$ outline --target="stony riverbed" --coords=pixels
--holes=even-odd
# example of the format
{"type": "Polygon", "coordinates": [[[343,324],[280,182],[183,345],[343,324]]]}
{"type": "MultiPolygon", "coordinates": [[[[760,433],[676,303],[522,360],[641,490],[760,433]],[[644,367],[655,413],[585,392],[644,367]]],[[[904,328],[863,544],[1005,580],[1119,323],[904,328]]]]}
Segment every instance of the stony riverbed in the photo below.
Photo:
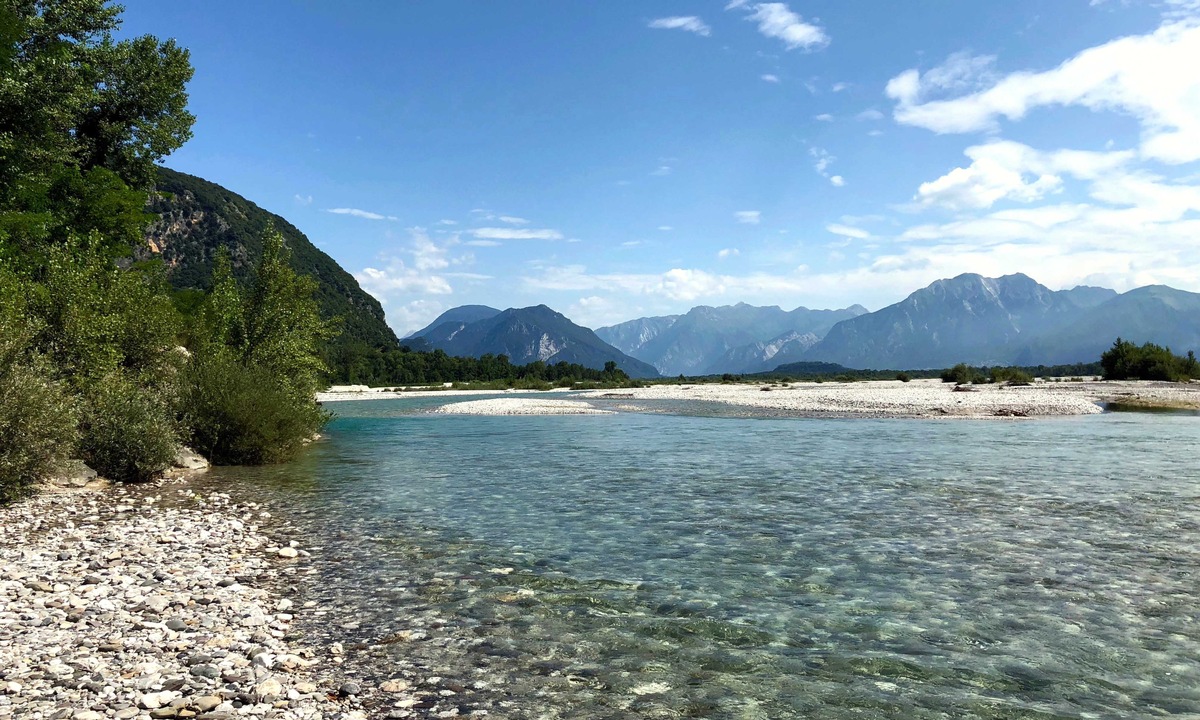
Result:
{"type": "Polygon", "coordinates": [[[198,495],[178,481],[163,481],[155,487],[54,491],[0,510],[0,718],[93,720],[147,718],[325,718],[410,717],[419,701],[399,677],[368,687],[339,671],[342,649],[335,643],[306,643],[293,627],[299,618],[324,612],[312,602],[296,604],[282,590],[288,576],[306,561],[306,551],[292,543],[275,546],[261,528],[271,515],[255,505],[238,505],[222,494],[198,495]]]}

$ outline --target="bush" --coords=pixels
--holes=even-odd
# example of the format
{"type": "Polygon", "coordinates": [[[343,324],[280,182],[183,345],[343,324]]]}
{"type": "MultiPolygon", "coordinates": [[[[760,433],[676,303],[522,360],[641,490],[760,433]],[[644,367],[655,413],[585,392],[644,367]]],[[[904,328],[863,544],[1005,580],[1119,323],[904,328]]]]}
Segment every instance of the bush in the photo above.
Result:
{"type": "Polygon", "coordinates": [[[1005,383],[1016,386],[1025,386],[1032,385],[1034,378],[1028,373],[1018,368],[1013,367],[1007,368],[999,367],[992,369],[991,374],[992,382],[1001,383],[1005,383]]]}
{"type": "Polygon", "coordinates": [[[124,482],[143,482],[153,478],[171,466],[179,445],[179,434],[174,409],[162,390],[142,386],[123,373],[113,372],[98,381],[87,392],[84,403],[85,417],[80,426],[81,435],[79,445],[81,458],[102,476],[124,482]]]}
{"type": "Polygon", "coordinates": [[[942,372],[941,377],[942,382],[959,384],[980,383],[986,382],[986,378],[977,370],[963,363],[959,363],[953,367],[942,372]]]}
{"type": "Polygon", "coordinates": [[[911,381],[911,377],[907,372],[901,372],[896,375],[896,380],[899,380],[900,382],[907,383],[911,381]]]}
{"type": "Polygon", "coordinates": [[[49,373],[41,360],[22,361],[11,351],[10,338],[0,337],[0,504],[28,494],[36,483],[60,468],[69,458],[75,446],[76,430],[75,404],[61,384],[47,380],[49,373]]]}
{"type": "Polygon", "coordinates": [[[190,445],[216,464],[268,464],[291,460],[330,418],[309,394],[299,392],[280,381],[271,370],[257,365],[243,365],[223,351],[194,357],[188,372],[185,397],[186,421],[191,433],[190,445]]]}
{"type": "Polygon", "coordinates": [[[1200,375],[1200,366],[1195,357],[1194,351],[1189,351],[1186,357],[1176,356],[1167,348],[1148,342],[1139,347],[1130,342],[1118,338],[1110,349],[1102,354],[1101,363],[1105,380],[1141,379],[1146,380],[1159,380],[1185,382],[1200,375]]]}

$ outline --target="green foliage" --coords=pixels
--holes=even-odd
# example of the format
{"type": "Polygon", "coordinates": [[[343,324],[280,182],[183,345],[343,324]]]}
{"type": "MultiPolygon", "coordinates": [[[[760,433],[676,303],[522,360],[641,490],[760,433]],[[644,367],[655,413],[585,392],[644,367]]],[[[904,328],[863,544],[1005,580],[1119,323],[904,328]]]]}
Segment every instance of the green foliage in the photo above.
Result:
{"type": "Polygon", "coordinates": [[[960,384],[982,383],[986,381],[986,376],[978,370],[969,366],[964,363],[959,363],[953,367],[942,372],[940,376],[942,382],[960,384]]]}
{"type": "Polygon", "coordinates": [[[1200,377],[1200,367],[1193,351],[1189,351],[1185,357],[1176,356],[1167,348],[1148,342],[1139,347],[1132,343],[1118,338],[1110,349],[1104,352],[1101,357],[1104,379],[1109,380],[1140,379],[1183,382],[1200,377]]]}
{"type": "Polygon", "coordinates": [[[217,464],[264,464],[290,460],[330,418],[314,401],[312,396],[298,393],[280,381],[270,368],[243,363],[232,353],[218,347],[208,352],[196,355],[189,367],[185,399],[186,421],[191,430],[191,446],[217,464]]]}
{"type": "Polygon", "coordinates": [[[344,345],[330,361],[335,368],[333,379],[335,383],[364,384],[375,386],[396,385],[414,386],[448,382],[455,383],[472,383],[474,388],[498,381],[498,387],[514,387],[515,383],[528,380],[541,384],[550,383],[560,385],[566,382],[592,382],[616,385],[630,383],[628,375],[613,363],[600,370],[573,363],[562,362],[550,364],[538,361],[522,366],[513,365],[507,356],[486,354],[478,358],[449,356],[444,351],[416,352],[405,346],[395,350],[384,350],[356,345],[344,345]]]}
{"type": "Polygon", "coordinates": [[[179,444],[179,432],[173,405],[169,396],[157,389],[138,382],[128,373],[117,371],[100,378],[86,390],[79,448],[82,460],[104,477],[125,482],[148,481],[170,467],[179,444]]]}
{"type": "Polygon", "coordinates": [[[994,383],[1004,383],[1014,386],[1027,386],[1033,384],[1034,378],[1031,374],[1019,368],[1013,367],[997,367],[990,370],[990,381],[994,383]]]}
{"type": "Polygon", "coordinates": [[[52,374],[44,359],[31,351],[31,343],[35,332],[24,305],[24,285],[0,269],[0,504],[27,494],[37,481],[47,476],[64,464],[76,446],[76,415],[74,401],[62,384],[51,379],[52,374]]]}
{"type": "Polygon", "coordinates": [[[896,380],[906,383],[910,382],[912,378],[910,374],[906,372],[899,372],[896,376],[896,380]]]}
{"type": "Polygon", "coordinates": [[[198,309],[195,349],[185,384],[185,417],[193,447],[217,464],[257,464],[289,460],[329,419],[316,403],[313,394],[322,386],[325,369],[319,357],[320,346],[333,335],[332,323],[321,320],[314,296],[315,282],[291,269],[281,234],[269,230],[262,240],[264,249],[255,272],[247,286],[237,284],[227,258],[217,258],[214,286],[198,309]]]}

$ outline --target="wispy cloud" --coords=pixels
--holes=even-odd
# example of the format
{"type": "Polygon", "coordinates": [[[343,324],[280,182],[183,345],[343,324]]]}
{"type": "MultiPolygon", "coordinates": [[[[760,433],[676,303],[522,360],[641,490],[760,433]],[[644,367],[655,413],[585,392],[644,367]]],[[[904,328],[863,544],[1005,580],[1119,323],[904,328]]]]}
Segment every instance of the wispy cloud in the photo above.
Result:
{"type": "Polygon", "coordinates": [[[780,79],[777,75],[771,74],[764,74],[759,77],[764,81],[770,83],[779,83],[780,79]]]}
{"type": "Polygon", "coordinates": [[[665,176],[670,175],[672,171],[672,167],[668,165],[661,165],[649,174],[655,176],[665,176]]]}
{"type": "Polygon", "coordinates": [[[741,9],[748,13],[747,20],[758,23],[758,30],[762,35],[782,41],[788,50],[801,49],[808,50],[822,48],[831,41],[822,28],[814,24],[805,22],[802,17],[791,10],[786,3],[775,2],[765,3],[750,3],[743,0],[735,0],[726,6],[726,10],[741,9]]]}
{"type": "Polygon", "coordinates": [[[307,206],[311,205],[313,203],[314,199],[312,195],[308,195],[294,194],[294,200],[298,205],[307,206]]]}
{"type": "Polygon", "coordinates": [[[497,219],[505,223],[516,225],[521,225],[528,224],[530,221],[524,218],[505,215],[500,215],[497,219]]]}
{"type": "Polygon", "coordinates": [[[551,229],[530,229],[485,227],[471,230],[471,234],[474,238],[490,240],[560,240],[564,237],[561,232],[551,229]]]}
{"type": "Polygon", "coordinates": [[[705,37],[711,36],[711,28],[702,20],[698,17],[694,16],[674,16],[654,19],[648,22],[648,27],[654,29],[675,29],[687,31],[705,37]]]}
{"type": "Polygon", "coordinates": [[[814,117],[815,120],[823,122],[833,122],[834,116],[828,113],[823,113],[815,116],[814,117]]]}
{"type": "Polygon", "coordinates": [[[657,229],[661,231],[667,232],[673,230],[673,227],[669,225],[662,225],[657,227],[657,229]]]}
{"type": "Polygon", "coordinates": [[[332,208],[325,211],[328,213],[351,216],[363,219],[378,221],[386,220],[391,221],[399,221],[398,217],[376,213],[355,208],[332,208]]]}
{"type": "Polygon", "coordinates": [[[740,251],[736,248],[724,248],[717,253],[717,257],[722,260],[727,258],[736,256],[740,255],[740,251]]]}
{"type": "Polygon", "coordinates": [[[761,219],[761,211],[753,210],[749,210],[745,211],[738,211],[733,214],[737,222],[743,224],[752,224],[756,225],[760,223],[761,219]]]}
{"type": "Polygon", "coordinates": [[[470,246],[479,247],[497,247],[502,245],[502,243],[496,240],[476,239],[467,241],[463,244],[470,246]]]}
{"type": "Polygon", "coordinates": [[[859,239],[867,239],[871,237],[870,233],[863,229],[841,224],[829,224],[825,227],[828,232],[850,238],[859,239]]]}
{"type": "Polygon", "coordinates": [[[870,108],[859,113],[855,116],[858,121],[875,121],[884,119],[884,114],[878,110],[873,108],[870,108]]]}

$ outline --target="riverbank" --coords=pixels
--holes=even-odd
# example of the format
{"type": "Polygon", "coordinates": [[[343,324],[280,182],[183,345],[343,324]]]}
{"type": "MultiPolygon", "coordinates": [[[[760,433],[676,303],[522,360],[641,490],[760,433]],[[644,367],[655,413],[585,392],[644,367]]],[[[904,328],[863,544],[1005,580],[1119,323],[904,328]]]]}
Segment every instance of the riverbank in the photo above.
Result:
{"type": "MultiPolygon", "coordinates": [[[[984,418],[997,417],[1036,417],[1099,414],[1107,402],[1134,398],[1143,403],[1200,403],[1200,384],[1135,382],[1040,382],[1027,386],[986,385],[957,387],[937,380],[916,380],[911,382],[887,381],[836,383],[661,385],[621,391],[624,407],[638,409],[637,402],[697,400],[802,417],[984,418]]],[[[579,394],[581,398],[602,402],[613,393],[594,391],[579,394]]]]}
{"type": "Polygon", "coordinates": [[[274,545],[259,526],[270,515],[256,506],[236,504],[223,494],[197,495],[177,478],[148,486],[69,490],[49,488],[37,497],[0,509],[0,691],[0,718],[68,718],[79,720],[256,716],[275,718],[367,718],[362,701],[373,692],[338,674],[330,649],[298,642],[292,624],[304,614],[322,614],[313,603],[298,607],[280,591],[307,553],[301,548],[274,545]]]}

